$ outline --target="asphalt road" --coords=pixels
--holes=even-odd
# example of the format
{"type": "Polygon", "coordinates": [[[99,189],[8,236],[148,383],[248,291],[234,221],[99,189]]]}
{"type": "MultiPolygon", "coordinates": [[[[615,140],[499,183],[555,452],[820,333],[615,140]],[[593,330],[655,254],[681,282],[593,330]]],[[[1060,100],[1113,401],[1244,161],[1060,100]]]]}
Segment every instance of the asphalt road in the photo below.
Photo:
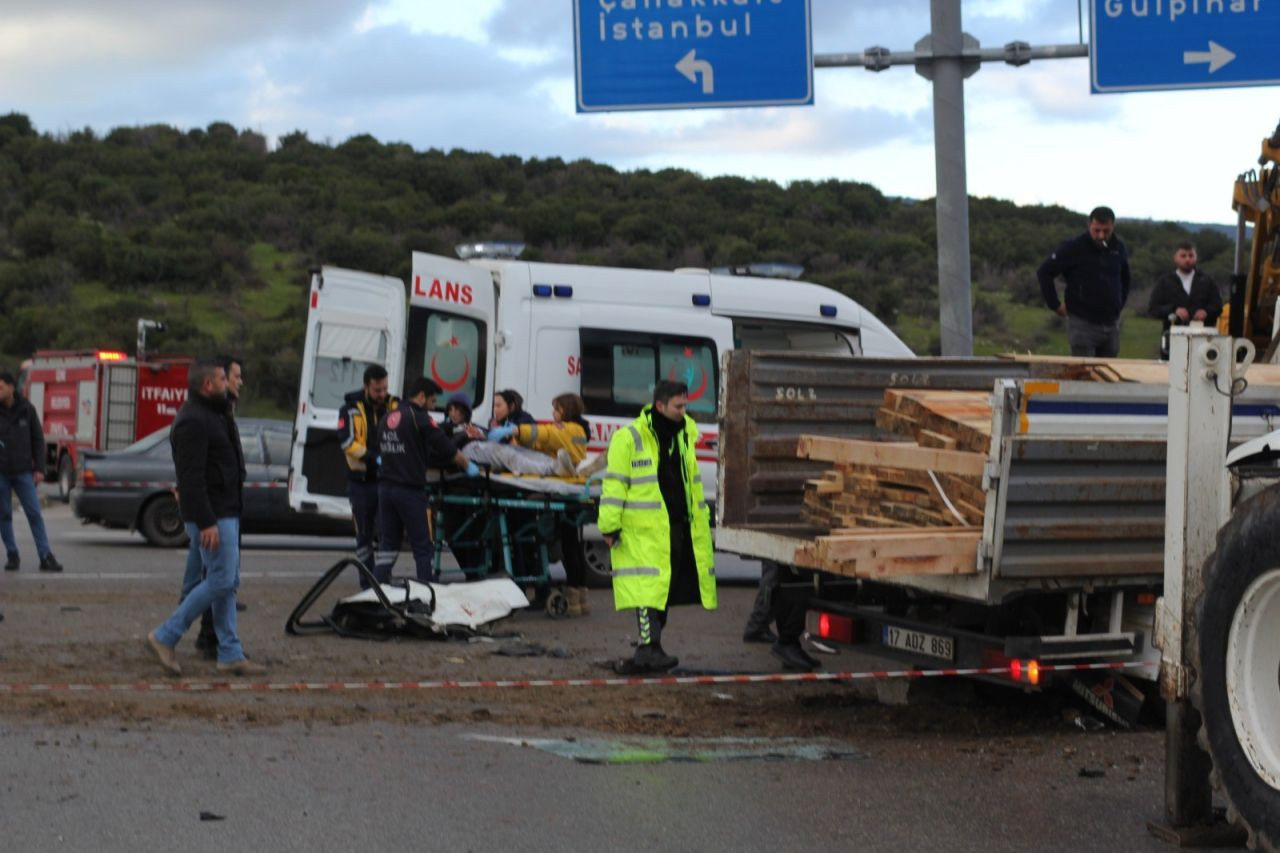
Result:
{"type": "MultiPolygon", "coordinates": [[[[623,688],[628,694],[544,693],[538,697],[546,713],[529,723],[501,712],[511,694],[491,693],[461,714],[444,714],[435,696],[406,697],[406,717],[378,712],[366,694],[291,697],[291,715],[258,721],[243,709],[221,714],[216,696],[188,696],[181,706],[143,695],[128,716],[53,698],[37,707],[0,693],[0,849],[21,851],[416,849],[641,850],[1164,850],[1144,826],[1162,811],[1163,735],[1160,731],[1079,730],[1031,704],[1028,721],[1019,721],[1022,705],[993,710],[1018,723],[1005,730],[982,723],[993,708],[969,701],[964,690],[938,692],[885,714],[863,702],[874,690],[847,696],[831,686],[783,685],[764,703],[750,684],[677,698],[671,688],[623,688]],[[760,742],[811,744],[845,754],[833,759],[717,760],[736,756],[713,749],[696,761],[629,763],[683,748],[688,741],[659,732],[683,730],[690,707],[706,707],[693,728],[713,737],[761,731],[760,742]],[[587,763],[543,749],[543,741],[569,748],[625,735],[624,763],[587,763]],[[343,705],[346,716],[307,713],[325,701],[343,705]],[[593,717],[574,715],[574,709],[597,702],[607,710],[593,717]],[[637,747],[635,731],[659,731],[637,747]],[[557,720],[591,719],[591,725],[560,725],[557,720]]],[[[0,578],[0,604],[10,617],[0,625],[0,683],[19,639],[38,641],[61,610],[113,599],[123,588],[176,593],[182,554],[146,547],[136,535],[80,526],[60,504],[46,511],[54,548],[67,570],[63,576],[39,575],[24,520],[17,519],[24,571],[0,578]]],[[[346,547],[342,540],[247,536],[244,563],[247,630],[269,613],[274,624],[254,637],[267,660],[304,641],[281,639],[275,597],[293,601],[346,547]]],[[[765,649],[736,642],[753,590],[724,589],[717,614],[679,613],[680,641],[691,660],[758,671],[772,666],[765,649]]],[[[625,630],[625,617],[607,612],[607,593],[601,592],[591,619],[554,623],[528,613],[523,630],[568,644],[602,642],[625,630]]],[[[372,643],[314,645],[360,661],[372,643]]],[[[425,650],[442,665],[455,660],[447,645],[425,650]]],[[[834,666],[871,668],[868,660],[846,655],[834,666]]],[[[131,650],[141,636],[131,627],[122,634],[131,650]]],[[[57,657],[58,641],[50,640],[39,653],[57,657]]],[[[382,645],[378,654],[420,652],[382,645]]],[[[135,677],[160,681],[152,666],[135,677]]],[[[244,698],[266,707],[273,697],[244,698]]],[[[114,701],[89,695],[81,703],[114,701]]]]}

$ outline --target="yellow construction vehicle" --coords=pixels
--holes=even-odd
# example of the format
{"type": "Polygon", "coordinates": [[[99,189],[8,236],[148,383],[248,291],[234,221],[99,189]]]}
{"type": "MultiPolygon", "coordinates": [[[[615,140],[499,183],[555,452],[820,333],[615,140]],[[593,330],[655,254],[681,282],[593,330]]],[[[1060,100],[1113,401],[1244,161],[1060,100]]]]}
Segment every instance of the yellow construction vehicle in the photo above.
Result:
{"type": "Polygon", "coordinates": [[[1280,124],[1270,137],[1263,140],[1258,169],[1252,169],[1238,177],[1234,185],[1233,208],[1238,214],[1237,249],[1230,304],[1219,319],[1219,331],[1237,337],[1248,337],[1263,355],[1262,361],[1272,363],[1280,346],[1280,335],[1276,334],[1276,306],[1280,293],[1280,124]],[[1247,222],[1254,226],[1247,267],[1244,261],[1245,228],[1247,222]]]}

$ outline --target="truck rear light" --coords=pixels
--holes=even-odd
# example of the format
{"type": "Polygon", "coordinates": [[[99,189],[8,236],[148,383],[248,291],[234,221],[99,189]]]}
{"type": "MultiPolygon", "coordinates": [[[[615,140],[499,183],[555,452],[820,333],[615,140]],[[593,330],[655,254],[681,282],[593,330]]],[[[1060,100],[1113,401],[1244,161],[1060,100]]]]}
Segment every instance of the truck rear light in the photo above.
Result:
{"type": "Polygon", "coordinates": [[[116,351],[97,351],[96,356],[99,361],[117,361],[124,360],[126,357],[125,353],[116,351]]]}
{"type": "Polygon", "coordinates": [[[1136,605],[1155,605],[1157,597],[1155,593],[1151,593],[1138,593],[1135,598],[1136,605]]]}
{"type": "Polygon", "coordinates": [[[318,291],[312,291],[310,295],[310,305],[311,309],[317,308],[318,304],[318,291]]]}
{"type": "Polygon", "coordinates": [[[1009,662],[1009,673],[1012,680],[1020,682],[1024,681],[1034,686],[1039,684],[1041,672],[1039,662],[1033,659],[1025,662],[1015,659],[1009,662]]]}
{"type": "Polygon", "coordinates": [[[854,621],[848,617],[821,611],[818,615],[818,636],[823,639],[845,643],[853,643],[854,633],[854,621]]]}
{"type": "Polygon", "coordinates": [[[98,486],[98,478],[97,473],[90,469],[87,469],[81,472],[80,478],[82,486],[86,488],[92,488],[98,486]]]}

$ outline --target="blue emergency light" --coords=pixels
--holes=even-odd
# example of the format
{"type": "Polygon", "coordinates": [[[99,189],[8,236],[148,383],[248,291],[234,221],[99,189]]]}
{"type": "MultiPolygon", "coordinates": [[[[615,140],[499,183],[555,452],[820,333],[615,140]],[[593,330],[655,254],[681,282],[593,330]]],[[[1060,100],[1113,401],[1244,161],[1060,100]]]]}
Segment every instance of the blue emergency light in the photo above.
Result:
{"type": "Polygon", "coordinates": [[[692,305],[700,307],[709,307],[711,303],[711,296],[708,294],[692,294],[692,305]]]}

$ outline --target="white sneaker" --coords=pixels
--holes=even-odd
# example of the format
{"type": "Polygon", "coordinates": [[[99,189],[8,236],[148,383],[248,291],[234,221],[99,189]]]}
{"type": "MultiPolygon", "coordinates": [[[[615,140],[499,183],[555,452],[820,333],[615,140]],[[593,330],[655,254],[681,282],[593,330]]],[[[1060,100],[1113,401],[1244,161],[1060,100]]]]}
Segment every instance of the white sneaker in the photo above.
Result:
{"type": "Polygon", "coordinates": [[[607,466],[607,453],[599,453],[593,457],[589,457],[585,459],[577,466],[576,471],[577,475],[585,479],[602,470],[607,466]]]}
{"type": "Polygon", "coordinates": [[[578,475],[569,453],[566,449],[559,449],[556,454],[554,471],[557,477],[574,478],[578,475]]]}

